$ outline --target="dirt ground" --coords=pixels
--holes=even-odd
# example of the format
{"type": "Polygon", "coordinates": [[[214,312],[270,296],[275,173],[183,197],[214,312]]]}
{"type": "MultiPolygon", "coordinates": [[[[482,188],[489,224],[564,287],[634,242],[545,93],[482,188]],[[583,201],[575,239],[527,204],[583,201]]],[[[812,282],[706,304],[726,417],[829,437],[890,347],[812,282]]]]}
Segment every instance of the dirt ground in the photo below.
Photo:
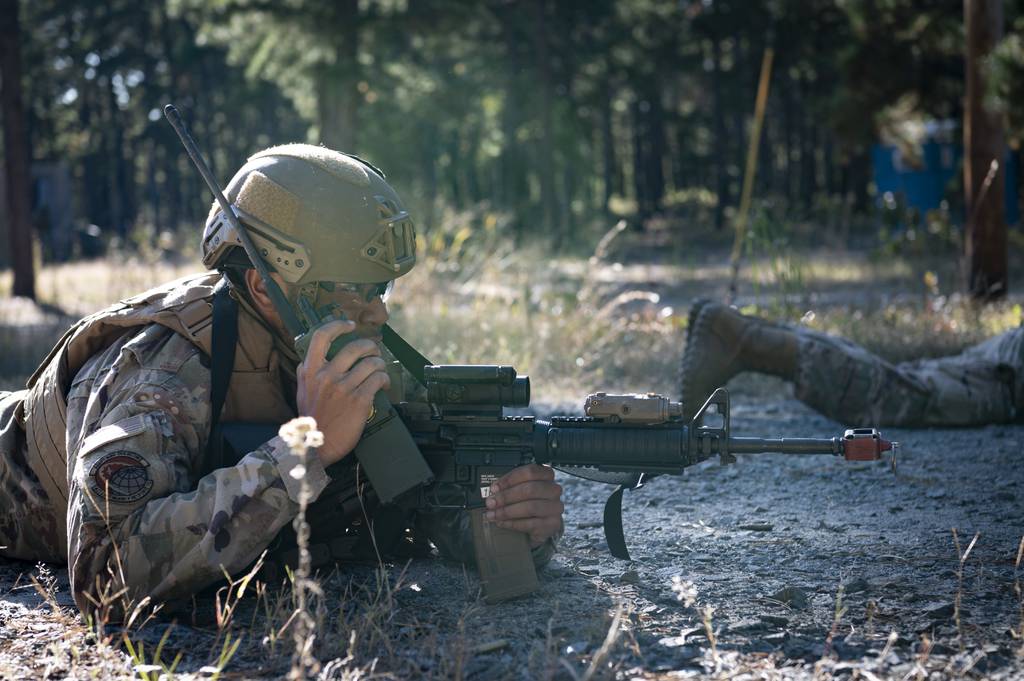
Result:
{"type": "MultiPolygon", "coordinates": [[[[539,592],[511,603],[489,606],[478,601],[475,575],[437,560],[420,560],[388,571],[394,592],[391,622],[414,621],[415,625],[390,629],[397,638],[375,675],[487,678],[584,678],[587,674],[623,678],[686,678],[706,675],[805,678],[825,676],[902,679],[960,677],[1010,679],[1024,676],[1024,620],[1014,565],[1024,530],[1024,471],[1020,465],[1024,426],[993,426],[979,429],[890,431],[884,434],[904,444],[896,474],[883,463],[850,463],[826,457],[743,456],[732,466],[705,463],[678,477],[662,477],[625,496],[624,521],[633,561],[620,561],[609,556],[600,523],[609,487],[564,475],[567,529],[557,557],[542,574],[539,592]],[[961,567],[951,529],[956,529],[961,555],[978,536],[961,567]]],[[[89,653],[95,639],[70,613],[66,574],[8,561],[0,567],[0,664],[4,678],[76,676],[103,663],[108,673],[131,673],[132,660],[89,653]],[[57,616],[28,581],[30,575],[53,585],[66,614],[57,616]]],[[[733,382],[733,426],[738,435],[830,436],[841,428],[790,398],[782,383],[741,378],[733,382]]],[[[201,618],[195,629],[180,621],[169,637],[166,650],[185,649],[178,673],[196,673],[211,661],[215,633],[201,618]]],[[[244,650],[228,667],[229,677],[275,677],[287,666],[288,654],[268,655],[265,641],[244,650]]],[[[375,570],[351,567],[327,581],[329,603],[347,584],[373,584],[375,570]]],[[[165,620],[135,636],[154,646],[167,627],[165,620]]],[[[353,662],[326,670],[339,679],[353,662]]]]}
{"type": "MultiPolygon", "coordinates": [[[[953,430],[891,430],[884,435],[903,444],[895,474],[886,463],[850,463],[828,457],[743,456],[731,467],[708,462],[676,476],[663,476],[624,496],[624,523],[632,561],[617,560],[609,554],[601,526],[603,506],[613,487],[558,474],[565,489],[566,533],[535,594],[503,605],[484,605],[474,572],[433,558],[384,567],[350,566],[322,578],[317,652],[325,679],[404,678],[520,679],[839,678],[875,679],[1024,678],[1024,572],[1020,554],[1024,529],[1024,426],[1005,425],[953,430]]],[[[0,560],[0,678],[157,678],[177,653],[176,678],[221,678],[279,678],[289,669],[291,643],[265,598],[243,598],[228,630],[241,644],[224,666],[225,627],[217,627],[217,599],[207,594],[185,609],[129,631],[133,649],[106,646],[74,610],[64,569],[0,560]]],[[[773,379],[745,376],[730,383],[735,435],[831,437],[843,429],[795,400],[789,387],[773,379]]],[[[685,282],[677,292],[656,273],[643,270],[627,285],[660,291],[663,305],[685,306],[708,282],[685,282]]],[[[31,325],[62,326],[64,318],[41,316],[6,328],[21,335],[31,325]]],[[[838,292],[871,306],[855,281],[838,292]]],[[[535,405],[538,414],[571,413],[574,406],[535,405]]],[[[616,272],[607,297],[615,294],[629,268],[616,272]]],[[[39,352],[9,335],[4,347],[39,352]]],[[[33,363],[22,357],[10,367],[33,363]]],[[[722,298],[721,281],[711,291],[722,298]]]]}

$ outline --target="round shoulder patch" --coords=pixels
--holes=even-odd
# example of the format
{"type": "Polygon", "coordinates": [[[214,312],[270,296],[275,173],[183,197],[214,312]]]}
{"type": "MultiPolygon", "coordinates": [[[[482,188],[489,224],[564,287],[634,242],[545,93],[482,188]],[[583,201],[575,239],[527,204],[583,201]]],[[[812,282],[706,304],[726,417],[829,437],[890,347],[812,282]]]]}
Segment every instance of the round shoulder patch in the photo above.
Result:
{"type": "Polygon", "coordinates": [[[89,478],[93,493],[114,503],[132,503],[145,497],[150,491],[154,484],[148,472],[149,463],[141,456],[131,451],[122,450],[105,454],[90,469],[89,478]]]}

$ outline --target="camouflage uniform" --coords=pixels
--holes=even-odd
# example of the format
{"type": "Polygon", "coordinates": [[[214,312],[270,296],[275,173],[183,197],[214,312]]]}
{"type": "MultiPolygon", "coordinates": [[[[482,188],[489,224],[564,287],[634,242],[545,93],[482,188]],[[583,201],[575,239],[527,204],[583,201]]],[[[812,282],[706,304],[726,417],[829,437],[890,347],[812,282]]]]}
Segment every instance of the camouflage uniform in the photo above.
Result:
{"type": "MultiPolygon", "coordinates": [[[[299,461],[277,436],[245,455],[237,463],[202,476],[211,416],[208,346],[209,324],[189,321],[189,304],[206,310],[206,292],[218,275],[208,275],[145,294],[81,322],[79,328],[108,328],[110,319],[143,308],[173,309],[178,319],[123,330],[67,377],[66,415],[33,419],[25,410],[58,403],[59,382],[47,384],[47,377],[68,368],[67,352],[55,354],[31,382],[32,391],[5,395],[0,403],[0,542],[0,554],[25,559],[68,562],[73,595],[82,611],[123,588],[134,603],[146,595],[156,602],[185,598],[251,564],[298,512],[299,481],[289,475],[299,461]],[[67,480],[40,480],[53,472],[57,453],[66,457],[67,480]],[[51,420],[66,416],[66,443],[58,443],[51,420]],[[47,467],[33,463],[47,449],[47,467]],[[189,336],[179,328],[198,330],[189,336]],[[21,427],[27,421],[28,439],[21,427]]],[[[239,315],[240,339],[224,420],[253,420],[256,413],[282,421],[294,415],[294,355],[272,342],[243,303],[239,315]],[[271,406],[256,411],[246,403],[261,399],[271,406]],[[253,357],[255,346],[271,357],[253,357]],[[240,363],[248,362],[249,371],[239,371],[240,363]],[[273,386],[280,395],[265,396],[273,386]]],[[[465,513],[423,515],[417,523],[447,557],[467,561],[473,556],[465,513]]],[[[342,518],[356,521],[378,511],[371,495],[359,494],[352,466],[340,465],[332,493],[342,518]]],[[[315,499],[332,481],[316,456],[310,456],[305,477],[315,499]]],[[[397,516],[393,509],[382,512],[381,523],[399,534],[416,519],[397,516]]],[[[313,541],[328,547],[343,527],[314,527],[313,541]]],[[[343,541],[326,552],[326,558],[336,558],[357,546],[343,541]]],[[[545,563],[553,551],[550,543],[534,552],[535,562],[545,563]]]]}
{"type": "Polygon", "coordinates": [[[892,364],[845,339],[791,326],[799,339],[798,366],[795,384],[797,398],[822,413],[843,423],[902,426],[963,426],[1016,421],[1021,419],[1024,402],[1024,328],[1014,329],[970,348],[955,356],[892,364]]]}

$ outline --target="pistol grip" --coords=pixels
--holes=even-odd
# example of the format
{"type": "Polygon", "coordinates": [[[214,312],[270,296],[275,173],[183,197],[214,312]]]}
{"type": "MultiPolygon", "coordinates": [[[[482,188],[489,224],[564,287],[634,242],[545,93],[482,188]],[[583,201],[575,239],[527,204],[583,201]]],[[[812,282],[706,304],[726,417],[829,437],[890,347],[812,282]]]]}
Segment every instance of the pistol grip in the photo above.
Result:
{"type": "Polygon", "coordinates": [[[539,585],[527,534],[498,527],[484,519],[484,508],[469,509],[473,537],[474,551],[485,603],[493,604],[531,593],[537,589],[539,585]]]}

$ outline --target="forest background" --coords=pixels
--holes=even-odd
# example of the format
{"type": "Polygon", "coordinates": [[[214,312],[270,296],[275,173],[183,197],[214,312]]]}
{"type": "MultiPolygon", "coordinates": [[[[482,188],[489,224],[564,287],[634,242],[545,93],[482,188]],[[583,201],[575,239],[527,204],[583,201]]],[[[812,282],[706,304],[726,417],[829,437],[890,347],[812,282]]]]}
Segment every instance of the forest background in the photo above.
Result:
{"type": "MultiPolygon", "coordinates": [[[[97,254],[112,242],[132,248],[190,242],[204,219],[210,197],[160,110],[170,100],[180,107],[223,181],[257,148],[286,141],[309,141],[356,153],[384,169],[410,205],[421,233],[429,235],[448,210],[475,210],[480,226],[497,224],[517,242],[543,240],[559,251],[587,251],[619,216],[637,227],[666,219],[678,241],[703,228],[726,231],[739,203],[755,96],[765,48],[775,51],[753,195],[755,215],[770,215],[784,226],[811,218],[817,238],[844,242],[931,225],[931,234],[957,232],[964,219],[962,175],[955,173],[939,222],[906,211],[894,198],[875,195],[870,150],[878,142],[899,144],[912,164],[923,130],[937,122],[954,142],[960,142],[965,90],[964,6],[949,0],[594,0],[583,2],[484,0],[368,0],[264,2],[245,0],[171,0],[159,2],[40,0],[19,5],[25,135],[34,168],[55,163],[68,170],[71,224],[58,235],[46,211],[36,209],[33,219],[46,262],[97,254]]],[[[1003,14],[1004,37],[983,63],[985,105],[1005,125],[1010,149],[1016,149],[1024,132],[1024,114],[1011,103],[1024,101],[1024,1],[988,2],[1003,14]]],[[[19,8],[18,1],[5,1],[5,14],[19,8]]]]}

